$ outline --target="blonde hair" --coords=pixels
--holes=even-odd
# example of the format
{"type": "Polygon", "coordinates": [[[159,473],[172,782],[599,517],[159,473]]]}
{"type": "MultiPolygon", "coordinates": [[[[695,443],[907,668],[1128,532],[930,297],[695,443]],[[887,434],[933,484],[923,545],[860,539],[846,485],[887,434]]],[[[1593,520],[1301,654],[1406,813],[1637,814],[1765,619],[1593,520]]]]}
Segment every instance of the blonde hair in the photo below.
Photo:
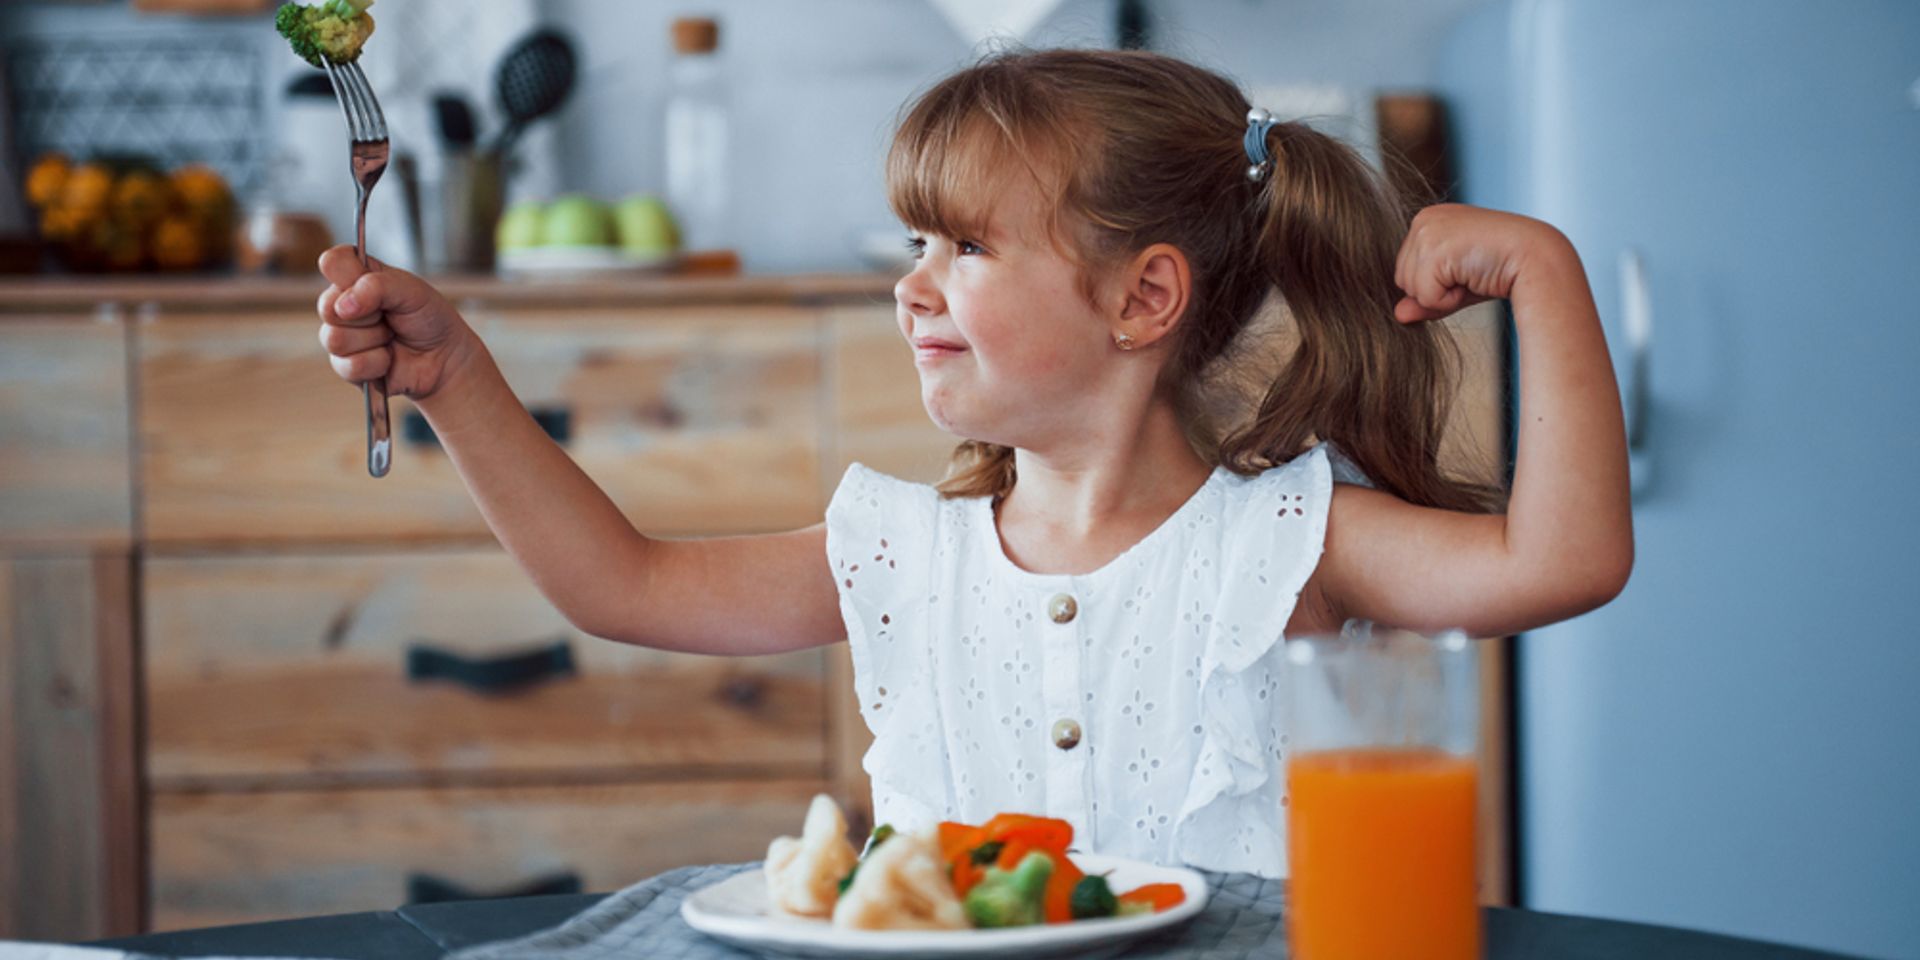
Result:
{"type": "MultiPolygon", "coordinates": [[[[1504,500],[1499,488],[1443,475],[1437,461],[1453,388],[1447,375],[1454,342],[1431,324],[1402,325],[1393,319],[1395,261],[1410,218],[1404,202],[1352,148],[1299,122],[1277,124],[1268,136],[1273,171],[1258,183],[1247,180],[1243,140],[1249,103],[1233,82],[1207,69],[1145,51],[1048,50],[999,52],[941,81],[911,104],[896,131],[887,162],[888,201],[903,223],[950,239],[981,236],[995,186],[1013,169],[1030,175],[1053,202],[1051,224],[1057,245],[1080,269],[1080,291],[1090,302],[1101,280],[1151,243],[1171,243],[1189,259],[1193,290],[1160,382],[1176,404],[1190,442],[1206,459],[1246,476],[1288,461],[1320,441],[1332,441],[1380,488],[1414,504],[1477,512],[1497,511],[1504,500]],[[1208,389],[1231,378],[1240,352],[1265,346],[1239,342],[1276,288],[1290,313],[1298,343],[1249,412],[1230,422],[1221,417],[1208,389]]],[[[1013,448],[968,439],[957,447],[939,491],[947,497],[1005,496],[1016,480],[1013,448]]]]}

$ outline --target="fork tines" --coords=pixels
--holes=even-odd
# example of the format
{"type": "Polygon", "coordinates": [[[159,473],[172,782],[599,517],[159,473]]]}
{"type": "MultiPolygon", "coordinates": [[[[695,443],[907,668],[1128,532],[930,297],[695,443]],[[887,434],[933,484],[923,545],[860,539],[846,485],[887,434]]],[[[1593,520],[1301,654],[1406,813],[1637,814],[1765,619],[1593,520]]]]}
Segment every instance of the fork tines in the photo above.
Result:
{"type": "Polygon", "coordinates": [[[367,79],[357,62],[335,65],[323,57],[322,62],[331,82],[346,119],[350,138],[356,142],[386,141],[389,137],[384,115],[367,79]]]}

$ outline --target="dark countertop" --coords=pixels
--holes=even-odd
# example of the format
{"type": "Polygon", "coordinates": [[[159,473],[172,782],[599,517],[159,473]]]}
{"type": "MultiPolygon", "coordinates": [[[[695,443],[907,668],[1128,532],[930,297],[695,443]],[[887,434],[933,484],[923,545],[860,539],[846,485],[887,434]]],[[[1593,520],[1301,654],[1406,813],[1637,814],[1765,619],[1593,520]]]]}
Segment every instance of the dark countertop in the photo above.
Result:
{"type": "MultiPolygon", "coordinates": [[[[94,945],[165,956],[298,956],[405,960],[440,957],[449,951],[535,932],[556,925],[601,899],[603,895],[567,895],[412,906],[396,910],[177,932],[99,942],[94,945]]],[[[1502,908],[1486,909],[1487,956],[1493,960],[1666,960],[1836,960],[1839,955],[1673,928],[1502,908]]]]}

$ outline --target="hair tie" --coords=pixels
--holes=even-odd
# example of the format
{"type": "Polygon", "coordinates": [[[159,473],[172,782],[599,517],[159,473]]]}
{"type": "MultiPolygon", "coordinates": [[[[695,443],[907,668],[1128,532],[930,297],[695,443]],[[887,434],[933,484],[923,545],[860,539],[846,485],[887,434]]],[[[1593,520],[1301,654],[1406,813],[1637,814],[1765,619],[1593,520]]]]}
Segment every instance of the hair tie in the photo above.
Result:
{"type": "Polygon", "coordinates": [[[1257,182],[1270,171],[1272,165],[1267,143],[1268,132],[1278,123],[1268,109],[1254,108],[1247,113],[1248,128],[1242,144],[1250,164],[1245,173],[1249,181],[1257,182]]]}

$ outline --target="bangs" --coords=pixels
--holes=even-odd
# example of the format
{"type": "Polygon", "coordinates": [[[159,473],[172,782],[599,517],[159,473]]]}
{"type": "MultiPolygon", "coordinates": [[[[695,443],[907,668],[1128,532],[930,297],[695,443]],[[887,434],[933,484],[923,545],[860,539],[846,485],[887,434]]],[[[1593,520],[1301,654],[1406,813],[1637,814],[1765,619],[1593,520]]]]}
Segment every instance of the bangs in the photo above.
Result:
{"type": "Polygon", "coordinates": [[[1045,107],[1042,98],[989,81],[997,78],[962,73],[941,84],[918,101],[898,128],[889,153],[886,170],[888,202],[894,214],[910,229],[952,239],[984,240],[992,234],[994,202],[1023,177],[1034,183],[1050,208],[1043,220],[1054,226],[1067,186],[1063,172],[1073,168],[1063,119],[1045,107]]]}

